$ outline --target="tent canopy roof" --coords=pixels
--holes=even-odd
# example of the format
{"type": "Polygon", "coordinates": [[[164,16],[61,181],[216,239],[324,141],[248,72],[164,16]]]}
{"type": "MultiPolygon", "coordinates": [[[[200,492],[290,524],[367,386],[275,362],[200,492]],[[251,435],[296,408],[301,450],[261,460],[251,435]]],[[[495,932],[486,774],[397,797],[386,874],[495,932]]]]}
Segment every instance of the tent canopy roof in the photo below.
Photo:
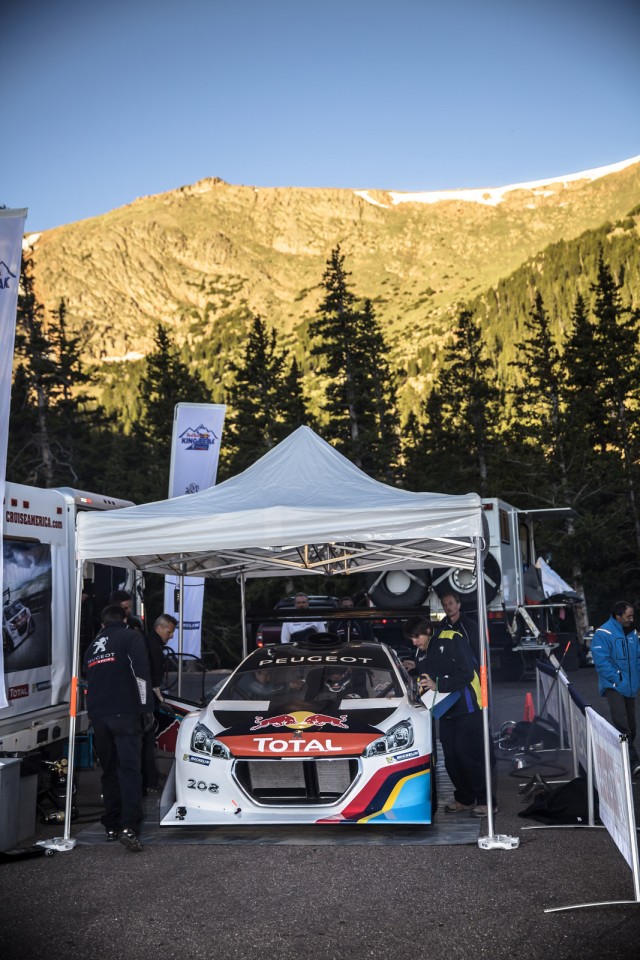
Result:
{"type": "Polygon", "coordinates": [[[373,480],[307,427],[299,428],[245,471],[219,485],[197,493],[104,513],[82,513],[78,516],[77,549],[79,560],[91,560],[118,566],[132,566],[149,572],[228,577],[244,572],[246,576],[353,573],[370,570],[443,566],[474,567],[475,553],[471,538],[482,536],[481,501],[476,493],[462,496],[408,492],[373,480]]]}

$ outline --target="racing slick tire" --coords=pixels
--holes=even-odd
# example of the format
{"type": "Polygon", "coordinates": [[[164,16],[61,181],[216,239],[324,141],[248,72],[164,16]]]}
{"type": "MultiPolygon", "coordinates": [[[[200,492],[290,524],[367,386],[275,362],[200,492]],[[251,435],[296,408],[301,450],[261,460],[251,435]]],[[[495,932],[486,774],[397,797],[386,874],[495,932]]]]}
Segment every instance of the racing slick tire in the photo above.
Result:
{"type": "MultiPolygon", "coordinates": [[[[477,609],[477,579],[475,571],[451,567],[449,568],[435,568],[432,573],[432,585],[439,598],[453,590],[460,598],[463,610],[477,609]]],[[[499,592],[501,580],[501,573],[499,563],[490,551],[484,558],[483,568],[486,603],[489,604],[499,592]]]]}
{"type": "Polygon", "coordinates": [[[367,592],[377,608],[401,609],[421,606],[427,598],[431,581],[431,572],[425,568],[415,570],[394,570],[384,571],[367,575],[367,592]]]}

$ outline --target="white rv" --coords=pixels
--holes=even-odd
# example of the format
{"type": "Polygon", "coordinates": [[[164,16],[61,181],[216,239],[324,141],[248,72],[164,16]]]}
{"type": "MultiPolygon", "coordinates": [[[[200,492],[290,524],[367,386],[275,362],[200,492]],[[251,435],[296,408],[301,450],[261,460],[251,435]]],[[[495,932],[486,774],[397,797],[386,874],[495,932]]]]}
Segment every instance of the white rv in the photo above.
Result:
{"type": "MultiPolygon", "coordinates": [[[[3,558],[3,641],[0,656],[0,674],[3,678],[7,706],[0,708],[0,753],[19,753],[42,750],[68,738],[75,599],[75,519],[80,510],[109,510],[132,505],[127,501],[65,488],[45,489],[6,482],[2,534],[3,558]]],[[[96,567],[85,571],[87,598],[94,594],[97,610],[106,603],[111,590],[131,586],[129,572],[116,568],[96,567]]],[[[80,717],[80,729],[87,720],[80,717]]]]}

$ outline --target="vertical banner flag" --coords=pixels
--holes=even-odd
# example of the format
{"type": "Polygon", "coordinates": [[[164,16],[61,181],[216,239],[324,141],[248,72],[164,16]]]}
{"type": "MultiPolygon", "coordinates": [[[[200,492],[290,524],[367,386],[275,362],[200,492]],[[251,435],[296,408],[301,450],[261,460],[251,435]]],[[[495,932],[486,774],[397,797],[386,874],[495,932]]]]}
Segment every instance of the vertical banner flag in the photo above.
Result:
{"type": "MultiPolygon", "coordinates": [[[[4,503],[12,371],[15,336],[17,300],[21,265],[22,241],[27,209],[0,209],[0,501],[4,503]]],[[[0,649],[0,676],[3,681],[0,685],[0,708],[7,708],[7,703],[4,676],[4,664],[3,645],[0,649]]],[[[3,554],[0,553],[0,582],[3,582],[3,554]]],[[[3,586],[3,609],[5,595],[3,586]]]]}
{"type": "MultiPolygon", "coordinates": [[[[169,498],[195,493],[213,486],[216,480],[222,431],[226,409],[225,405],[191,403],[180,403],[175,406],[173,429],[169,490],[169,498]]],[[[182,651],[199,657],[201,653],[201,626],[204,590],[204,578],[184,576],[183,618],[184,635],[182,639],[182,651]]],[[[165,601],[164,610],[178,618],[176,598],[180,583],[179,576],[166,576],[165,581],[165,601]]]]}

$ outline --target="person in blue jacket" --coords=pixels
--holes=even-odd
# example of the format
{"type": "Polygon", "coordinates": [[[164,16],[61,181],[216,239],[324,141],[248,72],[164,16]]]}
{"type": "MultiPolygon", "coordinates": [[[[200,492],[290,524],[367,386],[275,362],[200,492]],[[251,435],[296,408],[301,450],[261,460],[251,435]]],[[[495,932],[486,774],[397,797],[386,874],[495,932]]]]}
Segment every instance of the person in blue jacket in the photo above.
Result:
{"type": "Polygon", "coordinates": [[[635,745],[636,729],[636,696],[640,687],[640,641],[633,625],[634,607],[626,601],[618,601],[612,606],[610,619],[596,630],[592,642],[592,655],[598,675],[600,695],[606,698],[609,706],[612,724],[620,733],[628,736],[631,771],[634,777],[640,776],[640,758],[635,745]]]}

